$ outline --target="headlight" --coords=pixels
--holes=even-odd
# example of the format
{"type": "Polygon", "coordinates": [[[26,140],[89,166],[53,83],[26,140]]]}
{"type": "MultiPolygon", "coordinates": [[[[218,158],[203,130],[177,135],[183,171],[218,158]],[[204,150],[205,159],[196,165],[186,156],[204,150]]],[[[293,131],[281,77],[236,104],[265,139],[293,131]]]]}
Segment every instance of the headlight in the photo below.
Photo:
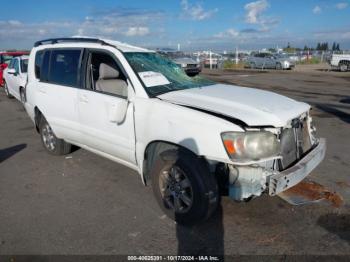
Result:
{"type": "Polygon", "coordinates": [[[251,131],[246,132],[232,132],[222,133],[222,139],[226,150],[230,158],[237,161],[242,162],[254,161],[278,155],[280,152],[280,144],[275,135],[270,132],[264,131],[257,132],[251,131]]]}
{"type": "Polygon", "coordinates": [[[187,67],[187,64],[181,64],[182,67],[187,67]]]}

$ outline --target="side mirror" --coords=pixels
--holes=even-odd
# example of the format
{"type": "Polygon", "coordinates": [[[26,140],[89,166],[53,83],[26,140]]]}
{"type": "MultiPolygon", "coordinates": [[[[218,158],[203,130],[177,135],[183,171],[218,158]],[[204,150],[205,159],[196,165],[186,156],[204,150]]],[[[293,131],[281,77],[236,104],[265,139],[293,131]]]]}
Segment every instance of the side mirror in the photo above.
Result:
{"type": "Polygon", "coordinates": [[[118,99],[115,103],[110,106],[109,118],[110,122],[119,124],[123,122],[125,118],[128,107],[129,101],[126,99],[118,99]]]}
{"type": "Polygon", "coordinates": [[[8,74],[12,74],[15,75],[16,74],[16,70],[13,68],[9,69],[7,71],[8,74]]]}

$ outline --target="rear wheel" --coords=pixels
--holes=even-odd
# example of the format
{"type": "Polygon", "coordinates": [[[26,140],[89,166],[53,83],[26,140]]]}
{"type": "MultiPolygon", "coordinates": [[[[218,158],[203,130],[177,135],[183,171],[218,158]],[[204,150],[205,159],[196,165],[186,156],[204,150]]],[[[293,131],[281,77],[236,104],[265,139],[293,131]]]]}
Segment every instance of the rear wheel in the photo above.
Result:
{"type": "Polygon", "coordinates": [[[62,155],[69,154],[71,151],[71,144],[70,144],[66,142],[62,139],[57,138],[52,129],[44,117],[42,117],[40,121],[40,125],[39,127],[41,138],[43,145],[47,151],[51,154],[56,155],[62,155]]]}
{"type": "Polygon", "coordinates": [[[204,220],[210,216],[217,207],[219,199],[217,183],[214,176],[210,174],[206,161],[197,157],[197,156],[185,149],[179,148],[165,151],[159,154],[153,165],[151,172],[152,186],[154,194],[162,210],[167,216],[181,224],[194,224],[204,220]]]}
{"type": "Polygon", "coordinates": [[[6,82],[4,82],[4,89],[5,93],[8,98],[12,99],[13,97],[10,93],[8,89],[8,86],[6,82]]]}

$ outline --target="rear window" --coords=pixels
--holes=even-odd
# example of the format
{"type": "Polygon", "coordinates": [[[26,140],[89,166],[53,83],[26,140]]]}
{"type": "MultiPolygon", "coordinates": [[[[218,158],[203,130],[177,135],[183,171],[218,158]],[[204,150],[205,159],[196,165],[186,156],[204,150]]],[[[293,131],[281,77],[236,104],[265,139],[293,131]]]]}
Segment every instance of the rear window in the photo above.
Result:
{"type": "Polygon", "coordinates": [[[48,79],[48,82],[67,86],[78,87],[78,75],[80,62],[81,50],[66,50],[52,50],[51,52],[50,67],[50,71],[48,79]]]}
{"type": "Polygon", "coordinates": [[[41,64],[40,65],[40,81],[42,81],[47,82],[48,80],[49,67],[50,57],[51,51],[46,51],[43,55],[41,64]]]}

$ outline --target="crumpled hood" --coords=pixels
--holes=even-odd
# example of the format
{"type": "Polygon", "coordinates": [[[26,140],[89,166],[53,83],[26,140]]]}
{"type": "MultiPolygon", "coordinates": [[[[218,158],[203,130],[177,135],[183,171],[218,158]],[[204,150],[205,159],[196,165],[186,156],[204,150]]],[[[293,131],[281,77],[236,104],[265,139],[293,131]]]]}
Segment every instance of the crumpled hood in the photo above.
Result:
{"type": "Polygon", "coordinates": [[[160,99],[177,104],[201,109],[209,111],[238,119],[250,126],[266,126],[283,127],[291,120],[299,116],[310,109],[309,105],[272,92],[259,90],[257,89],[231,85],[217,84],[209,86],[176,91],[163,94],[158,96],[160,99]]]}

